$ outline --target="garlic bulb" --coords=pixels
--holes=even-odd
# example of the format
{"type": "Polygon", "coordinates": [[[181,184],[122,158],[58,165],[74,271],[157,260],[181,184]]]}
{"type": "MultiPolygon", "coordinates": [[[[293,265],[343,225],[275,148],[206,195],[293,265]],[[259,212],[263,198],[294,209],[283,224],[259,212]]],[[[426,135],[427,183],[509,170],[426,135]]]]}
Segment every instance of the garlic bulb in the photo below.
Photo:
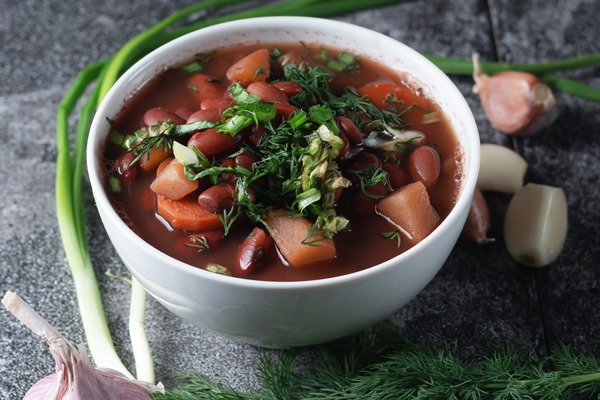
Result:
{"type": "Polygon", "coordinates": [[[149,393],[154,391],[163,392],[162,385],[155,386],[149,383],[130,379],[118,371],[106,368],[94,368],[89,360],[85,348],[81,345],[75,347],[16,294],[12,292],[7,292],[2,301],[7,310],[15,316],[35,333],[43,338],[48,344],[56,366],[56,372],[42,379],[32,386],[22,400],[153,400],[149,393]]]}
{"type": "Polygon", "coordinates": [[[500,72],[489,76],[482,73],[479,67],[476,54],[473,58],[474,66],[473,77],[475,81],[473,92],[478,93],[485,113],[492,125],[501,132],[511,135],[528,135],[533,134],[553,122],[558,114],[555,98],[551,89],[535,75],[519,71],[510,71],[500,72]]]}

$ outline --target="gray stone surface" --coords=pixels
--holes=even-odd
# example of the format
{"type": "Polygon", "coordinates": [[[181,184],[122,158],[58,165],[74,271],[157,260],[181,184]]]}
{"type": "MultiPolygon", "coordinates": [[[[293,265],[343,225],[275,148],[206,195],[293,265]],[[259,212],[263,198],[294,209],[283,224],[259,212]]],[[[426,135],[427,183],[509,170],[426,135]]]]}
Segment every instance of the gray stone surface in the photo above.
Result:
{"type": "MultiPolygon", "coordinates": [[[[521,266],[508,257],[502,238],[503,214],[510,196],[487,193],[492,213],[494,243],[483,247],[460,241],[440,273],[418,297],[392,317],[414,337],[456,343],[465,356],[474,353],[482,344],[512,342],[535,350],[542,355],[558,340],[572,345],[576,351],[600,355],[600,325],[595,321],[600,285],[600,235],[599,181],[600,171],[600,105],[559,94],[562,113],[554,125],[537,136],[513,140],[495,131],[486,119],[477,98],[470,91],[472,83],[468,77],[453,77],[474,111],[483,141],[515,146],[530,164],[527,181],[562,186],[568,196],[570,225],[565,249],[556,262],[540,271],[521,266]]],[[[71,340],[78,341],[82,333],[71,280],[60,240],[54,208],[54,173],[56,152],[54,118],[59,101],[80,68],[93,61],[112,55],[126,40],[191,1],[108,0],[104,1],[0,0],[0,146],[3,156],[0,165],[0,294],[9,289],[18,293],[71,340]]],[[[551,60],[600,50],[598,45],[600,1],[570,0],[561,2],[502,0],[468,0],[457,2],[434,0],[410,2],[335,18],[370,27],[404,42],[422,52],[468,59],[475,50],[487,61],[499,56],[508,61],[523,62],[551,60]],[[497,41],[493,41],[493,26],[497,27],[497,41]]],[[[147,305],[147,328],[155,358],[157,378],[168,382],[168,375],[175,371],[195,370],[238,388],[256,384],[255,371],[259,350],[180,321],[151,299],[147,305]]],[[[20,399],[35,381],[53,371],[53,362],[45,344],[4,311],[0,309],[0,400],[20,399]]],[[[115,344],[128,367],[134,367],[127,334],[128,286],[121,281],[107,276],[106,271],[123,276],[127,274],[105,235],[86,187],[87,210],[91,250],[115,344]]],[[[600,88],[599,67],[565,73],[600,88]]]]}

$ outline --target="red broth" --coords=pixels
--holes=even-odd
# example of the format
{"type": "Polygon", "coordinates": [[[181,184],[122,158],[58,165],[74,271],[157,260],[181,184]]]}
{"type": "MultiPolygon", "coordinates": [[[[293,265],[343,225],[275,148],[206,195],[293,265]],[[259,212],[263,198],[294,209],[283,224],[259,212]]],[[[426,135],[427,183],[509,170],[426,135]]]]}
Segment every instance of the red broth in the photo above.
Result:
{"type": "MultiPolygon", "coordinates": [[[[144,173],[134,164],[137,173],[134,180],[126,179],[118,161],[126,151],[121,147],[108,142],[104,152],[106,175],[121,180],[121,191],[115,192],[107,189],[115,208],[124,221],[145,241],[170,256],[198,268],[206,268],[208,262],[228,267],[232,275],[251,279],[277,281],[297,281],[318,279],[342,275],[365,269],[390,259],[411,247],[411,243],[402,234],[400,248],[394,237],[384,237],[382,233],[395,231],[399,228],[376,212],[376,201],[358,202],[356,183],[350,188],[343,189],[342,194],[336,205],[336,211],[350,221],[349,227],[334,235],[336,258],[299,267],[289,266],[274,247],[269,257],[248,273],[241,273],[230,266],[235,263],[239,247],[255,225],[245,218],[239,218],[226,237],[205,251],[198,252],[196,247],[189,247],[191,232],[173,228],[157,212],[157,195],[149,188],[156,175],[156,171],[144,173]]],[[[365,92],[383,108],[389,103],[382,103],[381,90],[373,90],[374,86],[401,88],[396,97],[406,105],[419,104],[402,115],[402,119],[409,124],[408,129],[424,133],[425,141],[419,145],[431,146],[439,156],[439,177],[427,191],[433,207],[442,221],[454,207],[460,181],[460,149],[457,139],[446,118],[434,104],[422,96],[418,90],[409,89],[398,75],[389,69],[366,59],[359,58],[360,67],[354,70],[337,72],[325,67],[324,69],[335,75],[330,85],[339,94],[347,87],[356,88],[372,87],[365,92]]],[[[129,100],[114,121],[114,130],[124,135],[130,135],[143,126],[143,117],[147,110],[158,107],[173,111],[186,108],[190,112],[200,109],[200,103],[189,83],[190,73],[174,67],[147,84],[129,100]]],[[[241,46],[216,50],[211,56],[201,73],[212,77],[226,88],[231,84],[224,75],[229,67],[245,56],[260,48],[266,48],[271,52],[270,75],[266,82],[273,82],[282,79],[281,59],[306,60],[311,65],[322,65],[314,60],[318,55],[323,55],[321,46],[308,47],[303,44],[278,43],[271,45],[241,46]],[[273,57],[274,48],[285,56],[273,57]]],[[[366,148],[364,144],[350,146],[350,152],[340,164],[345,165],[357,160],[364,153],[376,154],[380,162],[390,158],[388,153],[366,148]]],[[[414,146],[409,146],[405,153],[391,158],[399,167],[402,184],[411,182],[409,155],[414,146]]],[[[339,50],[328,49],[325,59],[338,61],[339,50]]],[[[251,126],[240,133],[243,143],[250,142],[251,126]]],[[[368,136],[368,125],[361,125],[362,138],[368,136]]],[[[186,197],[196,199],[201,188],[186,197]]],[[[397,189],[387,184],[387,195],[397,189]]]]}

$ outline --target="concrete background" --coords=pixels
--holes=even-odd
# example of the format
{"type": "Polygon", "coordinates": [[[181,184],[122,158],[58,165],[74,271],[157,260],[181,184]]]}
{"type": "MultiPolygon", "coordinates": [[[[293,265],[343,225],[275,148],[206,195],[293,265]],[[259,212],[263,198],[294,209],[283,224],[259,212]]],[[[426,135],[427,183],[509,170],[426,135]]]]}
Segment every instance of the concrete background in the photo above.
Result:
{"type": "MultiPolygon", "coordinates": [[[[467,356],[488,343],[516,343],[544,355],[558,340],[571,345],[575,351],[600,356],[600,326],[597,322],[600,287],[600,210],[599,203],[600,137],[600,105],[558,93],[562,113],[554,125],[537,136],[514,140],[494,130],[485,118],[469,77],[452,77],[474,110],[483,140],[516,148],[529,163],[528,181],[563,187],[568,197],[570,225],[564,251],[556,262],[540,270],[520,266],[509,257],[502,239],[503,215],[510,196],[486,193],[492,213],[494,243],[482,247],[461,240],[440,273],[416,299],[392,317],[413,337],[453,343],[467,356]]],[[[0,292],[15,290],[74,343],[83,336],[69,269],[65,262],[54,211],[54,180],[56,148],[54,118],[59,102],[78,71],[88,63],[111,55],[133,36],[191,1],[108,0],[104,1],[0,0],[0,147],[3,155],[0,167],[0,292]]],[[[335,17],[385,33],[425,53],[469,59],[476,50],[483,60],[522,62],[552,60],[598,51],[600,2],[591,0],[544,1],[492,0],[466,0],[458,2],[416,1],[335,17]]],[[[256,384],[255,371],[259,350],[184,323],[150,298],[147,305],[147,329],[154,355],[157,378],[169,385],[168,374],[177,371],[195,370],[237,388],[256,384]]],[[[53,371],[54,365],[46,345],[2,309],[0,313],[0,400],[20,399],[32,384],[53,371]]],[[[128,287],[125,283],[104,274],[128,275],[105,235],[86,187],[91,251],[115,344],[125,363],[134,368],[127,335],[128,287]]],[[[566,74],[600,89],[600,66],[566,74]]]]}

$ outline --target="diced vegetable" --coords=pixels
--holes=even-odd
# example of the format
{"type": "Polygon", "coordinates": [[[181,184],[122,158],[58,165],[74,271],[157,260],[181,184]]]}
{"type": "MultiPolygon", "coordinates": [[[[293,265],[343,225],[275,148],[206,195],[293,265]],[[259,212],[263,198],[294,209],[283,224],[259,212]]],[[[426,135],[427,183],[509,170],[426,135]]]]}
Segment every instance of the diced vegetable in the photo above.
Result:
{"type": "Polygon", "coordinates": [[[309,220],[301,217],[294,217],[290,216],[288,211],[282,210],[270,211],[266,219],[267,228],[276,245],[280,252],[290,265],[294,267],[298,267],[319,261],[330,259],[336,258],[336,249],[333,240],[326,238],[321,235],[308,236],[312,225],[309,220]]]}
{"type": "Polygon", "coordinates": [[[259,49],[243,58],[234,64],[227,70],[226,75],[227,79],[233,82],[239,81],[240,82],[263,81],[267,79],[270,75],[269,58],[269,53],[267,49],[259,49]]]}
{"type": "Polygon", "coordinates": [[[415,244],[421,241],[435,229],[440,221],[440,217],[432,206],[426,189],[422,182],[418,181],[402,187],[379,201],[377,208],[379,213],[399,228],[405,237],[410,243],[415,244]]]}
{"type": "Polygon", "coordinates": [[[153,147],[145,154],[140,157],[139,162],[140,167],[145,173],[150,172],[155,170],[161,162],[172,155],[172,151],[166,149],[162,147],[153,147]]]}
{"type": "Polygon", "coordinates": [[[207,99],[218,98],[222,98],[224,95],[226,90],[224,86],[217,82],[209,75],[198,73],[200,74],[195,74],[189,77],[187,81],[187,85],[194,97],[200,102],[207,99]]]}
{"type": "Polygon", "coordinates": [[[150,189],[155,193],[171,200],[179,200],[192,192],[198,188],[199,184],[198,180],[189,180],[185,175],[184,165],[182,164],[175,159],[163,168],[161,168],[161,173],[158,174],[150,186],[150,189]]]}
{"type": "Polygon", "coordinates": [[[396,83],[390,82],[379,83],[366,85],[358,88],[358,92],[368,98],[378,107],[382,109],[388,109],[401,99],[401,103],[396,104],[402,106],[418,106],[411,115],[405,115],[405,121],[412,123],[420,123],[423,115],[429,107],[425,98],[414,91],[396,83]]]}
{"type": "Polygon", "coordinates": [[[212,213],[197,202],[194,198],[186,197],[180,200],[171,200],[158,194],[157,199],[157,212],[162,217],[174,228],[189,231],[206,231],[218,229],[222,229],[223,226],[219,218],[219,214],[212,213]]]}

